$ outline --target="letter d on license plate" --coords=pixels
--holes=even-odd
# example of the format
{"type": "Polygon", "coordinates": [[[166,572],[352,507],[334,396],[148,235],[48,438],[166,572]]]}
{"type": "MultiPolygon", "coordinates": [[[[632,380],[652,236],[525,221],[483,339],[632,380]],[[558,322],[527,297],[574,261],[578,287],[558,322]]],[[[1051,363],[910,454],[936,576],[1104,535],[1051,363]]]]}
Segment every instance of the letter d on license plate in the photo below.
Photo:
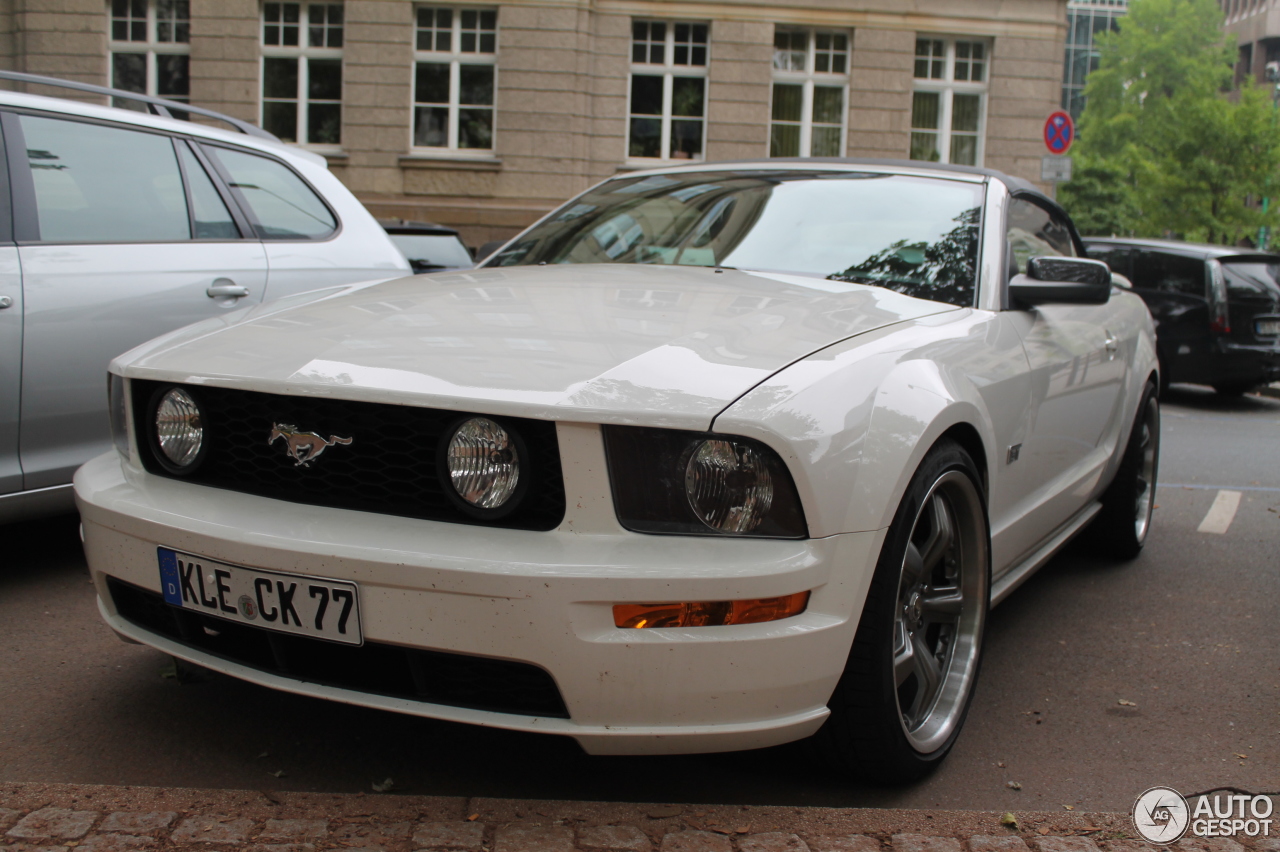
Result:
{"type": "Polygon", "coordinates": [[[363,644],[357,585],[348,582],[250,569],[158,547],[159,569],[164,600],[171,605],[259,628],[355,645],[363,644]]]}

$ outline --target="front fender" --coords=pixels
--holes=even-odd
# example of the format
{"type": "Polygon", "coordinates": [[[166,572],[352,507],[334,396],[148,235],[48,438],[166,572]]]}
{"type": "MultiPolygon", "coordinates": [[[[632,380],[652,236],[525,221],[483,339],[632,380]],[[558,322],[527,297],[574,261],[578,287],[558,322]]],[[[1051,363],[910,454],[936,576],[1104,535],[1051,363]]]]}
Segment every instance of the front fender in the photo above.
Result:
{"type": "Polygon", "coordinates": [[[822,351],[785,369],[751,391],[715,419],[714,431],[756,438],[778,451],[794,475],[812,538],[888,527],[909,481],[930,447],[949,429],[963,423],[972,428],[982,442],[983,458],[975,459],[991,482],[996,443],[986,402],[971,378],[979,356],[990,351],[986,314],[970,312],[964,317],[949,315],[878,330],[822,351]],[[932,326],[921,335],[920,324],[932,326]]]}

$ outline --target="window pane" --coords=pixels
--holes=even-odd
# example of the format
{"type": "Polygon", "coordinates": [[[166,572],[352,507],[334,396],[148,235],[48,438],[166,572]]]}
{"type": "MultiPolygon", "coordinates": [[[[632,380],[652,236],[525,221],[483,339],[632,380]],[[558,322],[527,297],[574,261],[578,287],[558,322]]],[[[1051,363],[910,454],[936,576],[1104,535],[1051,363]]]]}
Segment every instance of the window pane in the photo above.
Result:
{"type": "Polygon", "coordinates": [[[974,132],[978,131],[980,115],[980,96],[975,94],[955,94],[953,98],[952,113],[952,130],[974,132]]]}
{"type": "Polygon", "coordinates": [[[703,127],[701,120],[672,120],[671,125],[670,157],[677,159],[701,159],[703,147],[702,143],[703,127]]]}
{"type": "Polygon", "coordinates": [[[773,64],[774,68],[780,70],[805,71],[807,46],[805,42],[808,32],[794,30],[778,29],[775,33],[773,64]]]}
{"type": "Polygon", "coordinates": [[[798,122],[802,120],[803,87],[799,85],[774,83],[773,90],[772,116],[773,120],[798,122]]]}
{"type": "Polygon", "coordinates": [[[775,124],[771,126],[770,157],[792,157],[800,155],[800,127],[796,125],[783,125],[775,124]]]}
{"type": "Polygon", "coordinates": [[[157,92],[159,96],[183,101],[187,101],[189,94],[189,56],[184,54],[174,55],[158,54],[156,58],[157,80],[157,92]]]}
{"type": "Polygon", "coordinates": [[[645,75],[633,75],[631,89],[631,114],[636,115],[661,115],[663,98],[663,78],[659,76],[645,75]]]}
{"type": "Polygon", "coordinates": [[[340,134],[341,128],[341,105],[332,103],[311,103],[308,107],[308,131],[307,142],[314,144],[339,144],[341,140],[340,134]]]}
{"type": "Polygon", "coordinates": [[[329,234],[336,228],[336,222],[326,206],[302,180],[284,165],[264,157],[228,149],[211,149],[231,176],[233,184],[256,218],[259,235],[264,238],[317,237],[329,234]]]}
{"type": "Polygon", "coordinates": [[[936,92],[915,92],[913,95],[912,128],[929,129],[938,129],[940,117],[940,94],[936,92]]]}
{"type": "Polygon", "coordinates": [[[289,58],[269,57],[264,59],[264,97],[271,98],[283,98],[296,99],[298,95],[298,59],[289,58]]]}
{"type": "Polygon", "coordinates": [[[840,145],[841,130],[837,127],[814,127],[812,131],[811,156],[818,157],[836,157],[841,156],[840,145]]]}
{"type": "Polygon", "coordinates": [[[342,93],[342,61],[335,59],[310,59],[308,65],[308,99],[329,100],[340,100],[342,93]]]}
{"type": "Polygon", "coordinates": [[[630,125],[628,156],[656,158],[661,156],[661,123],[660,119],[644,118],[631,118],[630,125]]]}
{"type": "Polygon", "coordinates": [[[205,170],[185,144],[179,144],[180,155],[190,191],[196,239],[238,239],[239,235],[231,215],[205,170]]]}
{"type": "Polygon", "coordinates": [[[977,137],[968,135],[953,135],[951,139],[950,163],[961,165],[976,165],[977,143],[977,137]]]}
{"type": "Polygon", "coordinates": [[[493,109],[471,109],[459,109],[459,147],[470,149],[492,149],[493,115],[493,109]]]}
{"type": "Polygon", "coordinates": [[[492,105],[494,101],[494,67],[486,65],[470,65],[462,64],[460,68],[460,103],[468,105],[492,105]]]}
{"type": "Polygon", "coordinates": [[[421,147],[448,147],[448,107],[417,107],[414,111],[415,118],[414,133],[414,145],[421,147]]]}
{"type": "Polygon", "coordinates": [[[146,94],[146,58],[144,54],[112,53],[112,87],[132,92],[146,94]]]}
{"type": "Polygon", "coordinates": [[[843,87],[815,86],[814,90],[813,121],[828,124],[841,124],[843,109],[843,87]]]}
{"type": "Polygon", "coordinates": [[[914,132],[911,135],[910,159],[936,162],[941,158],[937,146],[937,134],[914,132]]]}
{"type": "Polygon", "coordinates": [[[35,192],[41,241],[61,242],[148,242],[184,240],[190,237],[185,196],[173,146],[168,137],[67,121],[21,116],[35,192]]]}
{"type": "Polygon", "coordinates": [[[689,78],[675,77],[672,82],[672,116],[693,116],[702,117],[704,113],[704,99],[705,81],[701,78],[689,78]]]}
{"type": "Polygon", "coordinates": [[[447,104],[449,100],[450,65],[441,63],[417,63],[415,102],[420,103],[447,104]]]}
{"type": "Polygon", "coordinates": [[[297,102],[263,102],[263,128],[286,142],[295,142],[297,133],[297,102]]]}

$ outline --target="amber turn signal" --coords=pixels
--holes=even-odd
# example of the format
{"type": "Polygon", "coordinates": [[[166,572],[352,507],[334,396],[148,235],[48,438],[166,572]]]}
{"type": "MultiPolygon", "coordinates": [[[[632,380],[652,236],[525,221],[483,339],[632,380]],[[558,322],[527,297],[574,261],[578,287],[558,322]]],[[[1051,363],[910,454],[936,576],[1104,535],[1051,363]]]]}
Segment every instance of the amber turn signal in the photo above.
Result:
{"type": "Polygon", "coordinates": [[[615,625],[620,628],[689,627],[734,625],[767,622],[797,615],[805,611],[811,593],[806,591],[782,597],[727,601],[668,603],[618,604],[613,607],[615,625]]]}

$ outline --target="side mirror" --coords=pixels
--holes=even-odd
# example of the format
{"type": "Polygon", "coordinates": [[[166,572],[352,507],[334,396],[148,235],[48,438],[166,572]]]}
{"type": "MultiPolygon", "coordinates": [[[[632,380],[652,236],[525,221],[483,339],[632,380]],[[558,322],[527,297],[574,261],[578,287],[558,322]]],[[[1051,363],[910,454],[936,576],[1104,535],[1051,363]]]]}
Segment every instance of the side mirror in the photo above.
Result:
{"type": "Polygon", "coordinates": [[[1082,258],[1044,256],[1032,258],[1027,262],[1027,274],[1014,276],[1009,285],[1010,304],[1016,308],[1026,308],[1041,304],[1063,303],[1076,304],[1104,304],[1109,300],[1112,288],[1112,275],[1109,268],[1104,262],[1082,258]]]}

